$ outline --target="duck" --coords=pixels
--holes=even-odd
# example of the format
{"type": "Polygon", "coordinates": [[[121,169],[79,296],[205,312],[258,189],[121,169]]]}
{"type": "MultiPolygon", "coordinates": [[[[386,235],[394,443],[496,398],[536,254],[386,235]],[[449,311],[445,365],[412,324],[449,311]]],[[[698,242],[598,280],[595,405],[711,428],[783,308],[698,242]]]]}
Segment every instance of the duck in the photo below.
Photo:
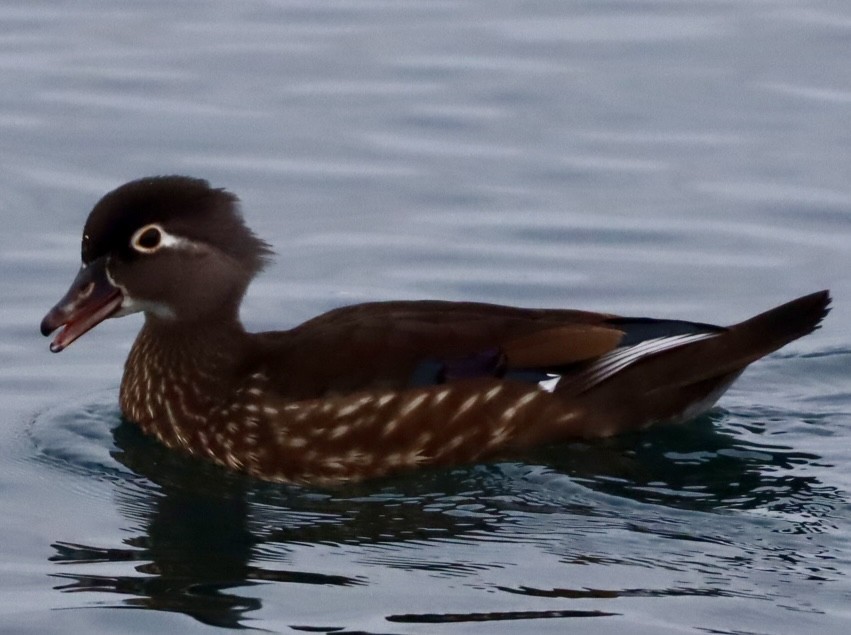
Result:
{"type": "Polygon", "coordinates": [[[59,352],[104,320],[142,312],[145,320],[127,356],[118,396],[123,417],[169,448],[266,481],[322,486],[386,477],[426,468],[437,469],[517,457],[537,446],[602,438],[690,420],[709,410],[749,364],[818,329],[832,301],[828,290],[805,295],[729,327],[684,320],[632,317],[573,309],[525,308],[466,301],[378,301],[336,308],[287,330],[251,333],[240,323],[240,305],[251,280],[270,262],[273,250],[246,225],[237,196],[198,178],[171,175],[140,178],[110,191],[95,204],[83,227],[80,268],[67,292],[43,319],[40,330],[45,337],[57,331],[49,350],[59,352]]]}

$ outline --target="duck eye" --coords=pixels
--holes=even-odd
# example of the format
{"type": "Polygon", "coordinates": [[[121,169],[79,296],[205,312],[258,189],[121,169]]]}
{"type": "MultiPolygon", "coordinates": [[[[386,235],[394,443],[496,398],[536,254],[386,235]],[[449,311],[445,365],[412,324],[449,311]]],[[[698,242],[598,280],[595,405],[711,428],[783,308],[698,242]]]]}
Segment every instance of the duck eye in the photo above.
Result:
{"type": "Polygon", "coordinates": [[[162,231],[157,225],[149,225],[137,231],[133,236],[131,240],[132,247],[138,251],[145,253],[151,253],[155,251],[161,246],[162,240],[162,231]]]}

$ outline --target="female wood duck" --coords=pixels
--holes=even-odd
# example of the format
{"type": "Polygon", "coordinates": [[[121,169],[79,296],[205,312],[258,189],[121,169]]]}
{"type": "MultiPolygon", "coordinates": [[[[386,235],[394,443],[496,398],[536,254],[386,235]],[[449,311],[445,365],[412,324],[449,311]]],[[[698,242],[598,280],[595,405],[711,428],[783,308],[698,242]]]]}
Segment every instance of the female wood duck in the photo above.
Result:
{"type": "Polygon", "coordinates": [[[168,176],[134,180],[105,195],[90,213],[82,235],[82,266],[67,293],[41,322],[45,336],[62,326],[50,349],[57,353],[103,320],[142,311],[146,319],[128,357],[119,392],[123,415],[168,446],[266,480],[326,484],[383,476],[417,468],[475,462],[513,454],[541,443],[604,437],[658,423],[689,419],[707,410],[750,363],[817,328],[831,302],[827,290],[805,296],[728,328],[693,322],[624,317],[573,310],[529,309],[468,302],[414,301],[379,302],[338,308],[285,332],[247,333],[237,315],[248,284],[267,262],[272,250],[245,226],[234,195],[192,177],[168,176]]]}

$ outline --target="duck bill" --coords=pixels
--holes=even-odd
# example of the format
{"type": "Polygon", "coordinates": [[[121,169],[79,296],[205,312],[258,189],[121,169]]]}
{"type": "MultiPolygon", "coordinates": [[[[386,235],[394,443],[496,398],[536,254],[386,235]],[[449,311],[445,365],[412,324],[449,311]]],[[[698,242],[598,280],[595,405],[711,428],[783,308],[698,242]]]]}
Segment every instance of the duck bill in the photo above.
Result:
{"type": "Polygon", "coordinates": [[[41,333],[46,336],[62,327],[50,345],[50,350],[55,353],[62,351],[75,340],[104,320],[115,314],[122,304],[123,296],[120,290],[109,281],[106,270],[106,258],[100,258],[82,266],[64,297],[47,313],[41,324],[41,333]]]}

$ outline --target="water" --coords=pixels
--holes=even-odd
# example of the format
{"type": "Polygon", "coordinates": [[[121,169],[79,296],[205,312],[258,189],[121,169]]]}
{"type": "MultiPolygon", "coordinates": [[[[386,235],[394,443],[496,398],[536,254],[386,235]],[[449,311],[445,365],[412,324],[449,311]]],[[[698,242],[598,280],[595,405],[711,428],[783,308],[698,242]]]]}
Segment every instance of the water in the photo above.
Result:
{"type": "Polygon", "coordinates": [[[851,167],[851,7],[835,2],[688,2],[334,1],[158,2],[130,5],[84,0],[75,4],[0,2],[0,209],[6,230],[0,233],[0,402],[5,420],[0,440],[0,632],[213,632],[227,626],[278,632],[408,633],[845,633],[850,623],[851,454],[851,167]],[[115,400],[123,360],[140,323],[138,317],[109,321],[56,357],[37,333],[38,322],[72,279],[84,214],[104,191],[137,176],[175,172],[202,176],[241,195],[249,224],[278,248],[278,260],[250,290],[243,316],[253,329],[289,326],[331,307],[363,300],[429,297],[582,308],[729,323],[811,290],[832,288],[836,306],[821,330],[752,367],[709,415],[690,424],[597,443],[548,448],[515,462],[465,467],[328,491],[258,484],[165,452],[119,419],[115,400]]]}

